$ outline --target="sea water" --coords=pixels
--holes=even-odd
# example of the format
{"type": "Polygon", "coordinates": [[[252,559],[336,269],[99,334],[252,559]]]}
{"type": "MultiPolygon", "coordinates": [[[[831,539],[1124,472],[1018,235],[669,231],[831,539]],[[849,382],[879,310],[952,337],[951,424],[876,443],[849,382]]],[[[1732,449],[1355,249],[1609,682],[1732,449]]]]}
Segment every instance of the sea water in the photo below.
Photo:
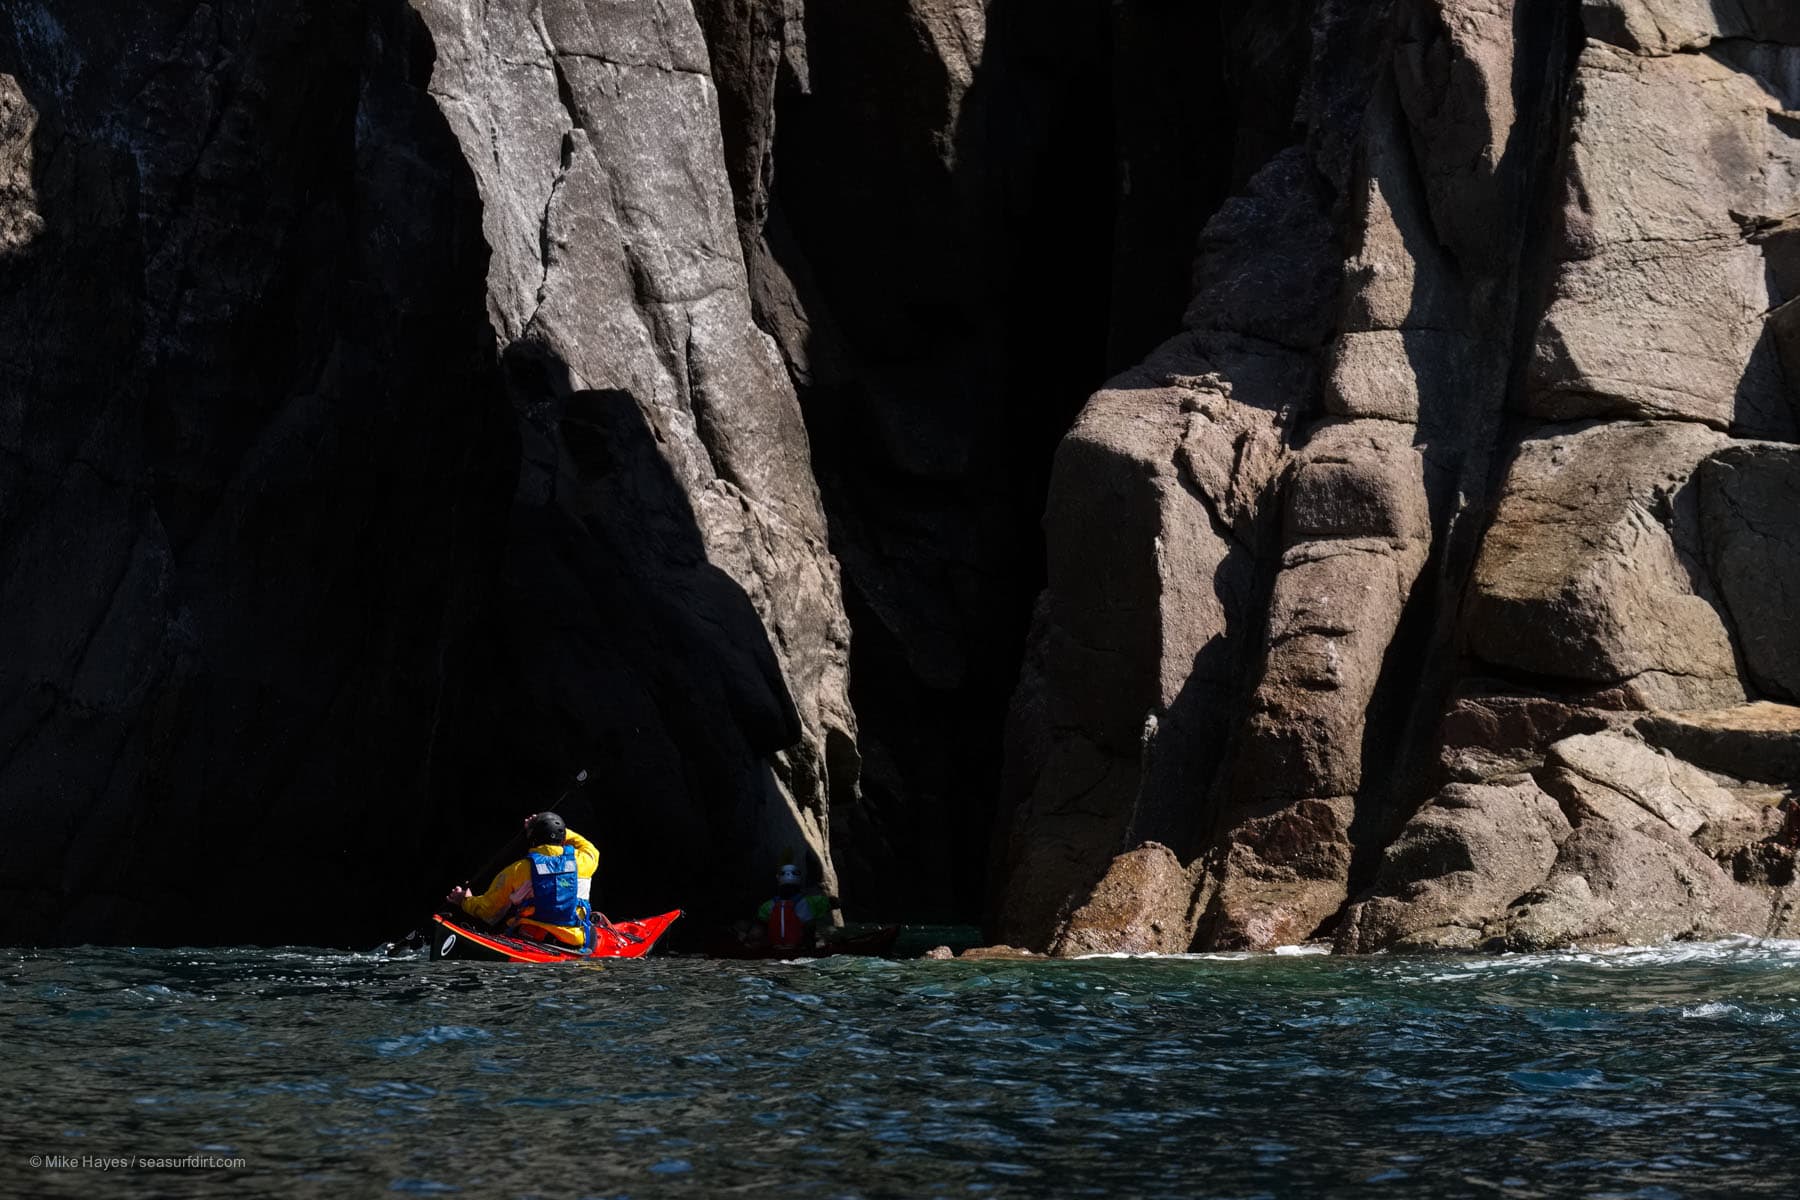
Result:
{"type": "Polygon", "coordinates": [[[1274,955],[1024,962],[832,960],[754,964],[673,958],[551,968],[440,962],[293,949],[0,951],[0,1195],[312,1196],[325,1195],[910,1197],[915,1196],[1795,1196],[1800,1171],[1800,943],[1742,942],[1608,953],[1418,959],[1274,955]]]}

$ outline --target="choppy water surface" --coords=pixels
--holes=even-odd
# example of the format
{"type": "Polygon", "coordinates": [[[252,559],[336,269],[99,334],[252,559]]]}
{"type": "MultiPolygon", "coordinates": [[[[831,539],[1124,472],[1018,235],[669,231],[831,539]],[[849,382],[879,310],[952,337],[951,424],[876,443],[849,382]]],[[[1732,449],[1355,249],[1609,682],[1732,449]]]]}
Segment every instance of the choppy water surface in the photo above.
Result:
{"type": "Polygon", "coordinates": [[[1610,954],[1450,960],[1336,960],[1316,955],[1016,963],[838,960],[799,964],[662,960],[551,968],[445,964],[310,951],[0,951],[0,1078],[8,1108],[0,1127],[0,1194],[286,1195],[461,1192],[472,1195],[1100,1196],[1793,1195],[1800,1167],[1800,943],[1745,943],[1610,954]],[[244,1159],[243,1167],[32,1167],[31,1156],[188,1156],[244,1159]]]}

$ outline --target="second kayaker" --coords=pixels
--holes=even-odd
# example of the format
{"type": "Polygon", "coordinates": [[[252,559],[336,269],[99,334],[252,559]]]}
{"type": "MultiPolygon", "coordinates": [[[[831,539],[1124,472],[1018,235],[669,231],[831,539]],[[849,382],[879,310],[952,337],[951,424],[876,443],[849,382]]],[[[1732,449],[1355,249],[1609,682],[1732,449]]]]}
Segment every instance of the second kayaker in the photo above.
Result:
{"type": "Polygon", "coordinates": [[[775,949],[794,949],[811,946],[815,942],[817,923],[827,918],[834,903],[830,898],[816,891],[807,893],[800,868],[793,864],[785,864],[778,870],[776,895],[762,905],[756,917],[762,924],[768,946],[775,949]]]}

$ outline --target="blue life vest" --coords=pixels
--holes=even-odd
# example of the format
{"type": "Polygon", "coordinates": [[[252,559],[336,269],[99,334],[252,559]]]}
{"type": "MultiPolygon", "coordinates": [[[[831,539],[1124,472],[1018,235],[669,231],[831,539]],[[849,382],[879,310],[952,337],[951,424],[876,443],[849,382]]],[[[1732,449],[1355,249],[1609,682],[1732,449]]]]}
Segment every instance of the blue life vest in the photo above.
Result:
{"type": "Polygon", "coordinates": [[[531,919],[542,924],[580,927],[583,932],[585,949],[591,952],[594,943],[589,896],[591,881],[579,877],[575,847],[566,844],[560,856],[528,852],[533,895],[531,919]]]}

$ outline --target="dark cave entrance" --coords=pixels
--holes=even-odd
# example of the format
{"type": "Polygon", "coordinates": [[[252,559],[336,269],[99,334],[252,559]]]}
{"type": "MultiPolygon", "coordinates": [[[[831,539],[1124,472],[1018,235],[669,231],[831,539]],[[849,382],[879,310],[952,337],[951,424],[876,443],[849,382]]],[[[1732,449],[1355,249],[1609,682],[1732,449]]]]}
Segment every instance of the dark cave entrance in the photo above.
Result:
{"type": "Polygon", "coordinates": [[[975,922],[983,908],[1007,711],[1045,569],[1040,522],[1057,445],[1090,393],[1180,329],[1198,234],[1205,221],[1269,154],[1292,140],[1293,100],[1310,51],[1305,0],[1246,17],[1228,2],[991,0],[978,48],[915,0],[812,0],[805,10],[810,89],[784,88],[777,101],[767,244],[806,313],[805,361],[796,374],[852,625],[852,693],[864,757],[861,800],[833,809],[833,850],[854,915],[975,922]]]}

